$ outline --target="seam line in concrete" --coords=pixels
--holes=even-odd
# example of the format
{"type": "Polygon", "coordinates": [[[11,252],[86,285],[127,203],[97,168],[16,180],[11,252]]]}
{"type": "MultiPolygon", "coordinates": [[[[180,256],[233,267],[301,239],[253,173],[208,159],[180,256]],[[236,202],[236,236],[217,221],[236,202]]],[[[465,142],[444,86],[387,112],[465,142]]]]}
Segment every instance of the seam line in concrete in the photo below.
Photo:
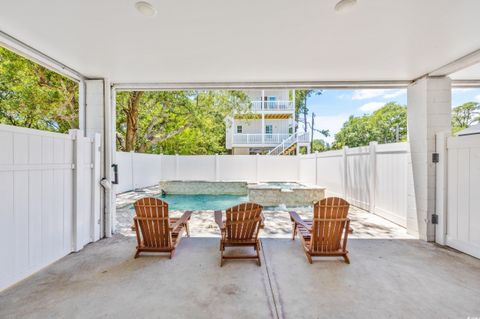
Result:
{"type": "Polygon", "coordinates": [[[266,255],[265,252],[265,248],[262,240],[260,240],[260,244],[266,271],[268,282],[275,310],[275,314],[277,319],[281,319],[280,318],[277,302],[270,275],[269,267],[267,261],[266,255]]]}

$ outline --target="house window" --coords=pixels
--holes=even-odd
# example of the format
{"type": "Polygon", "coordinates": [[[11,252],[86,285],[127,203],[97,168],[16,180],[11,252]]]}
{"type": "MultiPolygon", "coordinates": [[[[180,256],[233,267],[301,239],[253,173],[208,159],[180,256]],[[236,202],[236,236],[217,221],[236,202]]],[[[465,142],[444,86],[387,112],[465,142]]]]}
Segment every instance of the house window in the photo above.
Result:
{"type": "Polygon", "coordinates": [[[273,133],[273,129],[272,125],[266,125],[265,128],[265,133],[267,134],[271,134],[273,133]]]}
{"type": "Polygon", "coordinates": [[[242,132],[243,134],[243,129],[242,125],[237,125],[237,130],[236,128],[237,133],[241,134],[242,132]]]}

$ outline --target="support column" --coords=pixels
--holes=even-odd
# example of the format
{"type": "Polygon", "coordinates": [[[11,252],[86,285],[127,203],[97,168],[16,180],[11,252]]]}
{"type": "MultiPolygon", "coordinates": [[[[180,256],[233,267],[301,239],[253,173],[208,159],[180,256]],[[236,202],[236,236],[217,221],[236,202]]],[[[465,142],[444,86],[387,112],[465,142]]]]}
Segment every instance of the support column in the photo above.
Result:
{"type": "Polygon", "coordinates": [[[408,86],[408,138],[410,143],[413,178],[413,187],[409,187],[409,199],[407,217],[407,229],[409,233],[416,235],[421,239],[434,242],[434,226],[431,220],[435,205],[435,165],[432,161],[432,155],[435,151],[435,134],[451,130],[451,80],[447,77],[425,77],[408,86]]]}
{"type": "Polygon", "coordinates": [[[265,140],[265,117],[263,112],[262,110],[261,127],[262,125],[261,134],[262,134],[261,137],[262,145],[264,144],[265,140]]]}
{"type": "Polygon", "coordinates": [[[100,216],[101,234],[109,237],[114,230],[115,206],[115,192],[111,184],[113,177],[111,171],[111,166],[114,162],[115,154],[115,133],[115,113],[111,106],[115,107],[115,102],[112,98],[109,82],[103,79],[89,80],[84,81],[85,111],[85,135],[89,137],[94,137],[96,133],[101,135],[100,144],[101,155],[100,158],[100,171],[101,179],[105,179],[110,182],[109,187],[100,189],[100,185],[97,186],[100,193],[100,216]]]}

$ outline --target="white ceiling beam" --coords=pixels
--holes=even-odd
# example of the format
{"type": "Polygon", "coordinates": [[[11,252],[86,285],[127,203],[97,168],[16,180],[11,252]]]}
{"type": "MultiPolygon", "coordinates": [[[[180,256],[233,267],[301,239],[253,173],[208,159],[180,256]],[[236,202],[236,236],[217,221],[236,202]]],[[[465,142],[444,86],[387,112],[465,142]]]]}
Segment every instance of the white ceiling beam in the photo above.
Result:
{"type": "Polygon", "coordinates": [[[18,54],[43,66],[53,71],[63,75],[71,79],[79,82],[86,79],[81,73],[73,69],[38,50],[0,30],[0,45],[18,54]]]}
{"type": "Polygon", "coordinates": [[[461,88],[480,88],[480,79],[476,80],[452,80],[452,87],[461,88]]]}
{"type": "Polygon", "coordinates": [[[293,81],[291,82],[203,82],[181,83],[116,83],[111,86],[116,90],[127,91],[137,90],[142,91],[167,90],[206,89],[204,90],[225,89],[362,89],[369,88],[371,89],[406,88],[412,81],[330,81],[317,81],[299,82],[293,81]]]}
{"type": "Polygon", "coordinates": [[[466,68],[475,64],[480,63],[480,49],[479,49],[453,61],[429,73],[428,76],[436,77],[439,76],[447,76],[451,74],[466,68]]]}

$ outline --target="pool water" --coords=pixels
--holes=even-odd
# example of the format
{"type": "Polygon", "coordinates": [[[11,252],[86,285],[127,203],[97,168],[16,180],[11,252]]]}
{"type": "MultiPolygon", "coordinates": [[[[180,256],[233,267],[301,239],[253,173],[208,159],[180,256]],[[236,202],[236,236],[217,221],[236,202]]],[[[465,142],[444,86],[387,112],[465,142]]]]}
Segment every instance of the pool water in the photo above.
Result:
{"type": "Polygon", "coordinates": [[[156,197],[168,203],[170,210],[224,210],[228,208],[239,204],[248,201],[248,196],[228,195],[185,195],[176,194],[172,195],[168,195],[164,196],[158,195],[156,197]]]}

